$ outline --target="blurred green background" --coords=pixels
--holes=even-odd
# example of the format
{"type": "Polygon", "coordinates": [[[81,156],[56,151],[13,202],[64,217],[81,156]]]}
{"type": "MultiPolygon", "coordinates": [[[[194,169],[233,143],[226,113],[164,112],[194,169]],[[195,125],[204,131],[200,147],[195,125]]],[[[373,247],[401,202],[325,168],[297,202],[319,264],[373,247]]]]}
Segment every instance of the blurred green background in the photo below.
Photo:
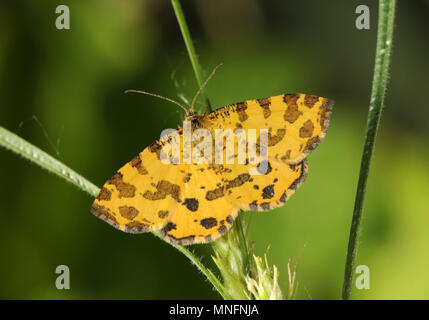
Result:
{"type": "MultiPolygon", "coordinates": [[[[215,108],[248,99],[294,92],[309,93],[331,98],[336,101],[327,138],[309,158],[309,178],[285,207],[266,213],[253,213],[250,235],[260,256],[270,244],[269,261],[279,266],[281,286],[287,289],[287,262],[290,257],[298,261],[298,299],[340,299],[347,244],[364,136],[373,69],[378,7],[376,1],[273,1],[240,0],[182,1],[182,3],[205,76],[219,63],[224,63],[209,83],[206,92],[215,108]],[[355,8],[360,4],[369,5],[371,12],[370,30],[357,30],[355,8]]],[[[148,96],[123,93],[127,89],[141,89],[177,99],[182,95],[190,100],[198,88],[170,2],[165,0],[137,1],[94,1],[0,1],[0,124],[48,152],[100,187],[115,171],[158,137],[162,129],[177,126],[182,112],[174,105],[148,96]],[[71,30],[57,30],[55,8],[61,4],[69,5],[71,15],[71,30]]],[[[151,234],[133,235],[120,232],[93,216],[89,210],[93,198],[10,152],[0,149],[0,298],[61,299],[202,299],[220,298],[205,279],[184,256],[151,234]],[[62,264],[69,266],[71,273],[71,290],[57,290],[55,268],[62,264]]],[[[371,290],[354,290],[352,297],[366,299],[429,299],[429,172],[427,91],[428,1],[398,1],[392,64],[387,97],[367,192],[359,254],[357,263],[369,266],[371,274],[371,290]]],[[[194,248],[211,267],[211,246],[201,245],[194,248]]]]}

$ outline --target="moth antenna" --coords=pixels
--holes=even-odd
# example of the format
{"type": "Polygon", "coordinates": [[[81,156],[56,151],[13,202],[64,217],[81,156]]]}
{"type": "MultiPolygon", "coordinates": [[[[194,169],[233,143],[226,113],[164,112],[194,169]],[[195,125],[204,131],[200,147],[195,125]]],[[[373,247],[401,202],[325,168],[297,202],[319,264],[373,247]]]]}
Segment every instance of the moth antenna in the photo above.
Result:
{"type": "Polygon", "coordinates": [[[188,114],[189,110],[181,104],[178,102],[172,99],[156,94],[143,91],[139,90],[126,90],[125,93],[138,93],[147,95],[151,96],[164,100],[171,102],[179,106],[180,107],[188,114]]]}
{"type": "Polygon", "coordinates": [[[195,95],[192,101],[191,106],[191,111],[194,111],[194,105],[198,96],[199,96],[202,91],[206,86],[208,82],[214,75],[219,67],[223,65],[222,63],[221,63],[214,68],[212,72],[199,89],[195,95]]]}

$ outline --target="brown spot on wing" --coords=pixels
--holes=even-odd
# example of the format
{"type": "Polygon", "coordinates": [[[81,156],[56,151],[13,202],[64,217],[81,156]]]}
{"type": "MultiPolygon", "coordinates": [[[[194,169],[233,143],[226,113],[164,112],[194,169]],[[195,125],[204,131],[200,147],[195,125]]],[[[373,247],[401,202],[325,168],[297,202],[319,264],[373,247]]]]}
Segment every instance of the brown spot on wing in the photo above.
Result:
{"type": "Polygon", "coordinates": [[[215,188],[217,189],[207,191],[206,196],[206,200],[211,201],[219,198],[224,196],[224,187],[222,186],[218,188],[215,188]]]}
{"type": "Polygon", "coordinates": [[[247,106],[246,102],[241,102],[236,104],[236,112],[238,113],[239,121],[243,122],[248,119],[248,116],[246,112],[247,106]]]}
{"type": "Polygon", "coordinates": [[[148,190],[143,194],[142,195],[145,199],[152,200],[158,200],[165,199],[167,195],[171,195],[172,198],[178,202],[181,202],[179,195],[180,195],[180,188],[178,185],[170,183],[171,182],[164,180],[160,180],[156,186],[157,191],[153,192],[152,192],[148,190]]]}
{"type": "Polygon", "coordinates": [[[139,212],[135,207],[131,206],[120,206],[119,208],[119,212],[121,216],[129,220],[133,220],[138,214],[139,212]]]}
{"type": "Polygon", "coordinates": [[[320,141],[320,137],[318,136],[316,136],[308,140],[305,149],[305,151],[310,151],[315,149],[318,145],[320,141]]]}
{"type": "Polygon", "coordinates": [[[125,230],[126,232],[135,233],[141,233],[149,231],[149,226],[146,224],[137,221],[133,221],[125,225],[125,230]]]}
{"type": "Polygon", "coordinates": [[[109,201],[111,198],[111,193],[108,189],[103,187],[100,191],[100,192],[97,197],[97,198],[99,201],[102,200],[109,201]]]}
{"type": "Polygon", "coordinates": [[[173,222],[168,222],[166,226],[162,229],[162,232],[164,235],[168,232],[172,230],[176,230],[177,227],[176,224],[172,223],[173,222]]]}
{"type": "Polygon", "coordinates": [[[313,108],[314,104],[318,102],[319,101],[319,97],[318,96],[310,95],[305,95],[304,100],[304,104],[309,108],[313,108]]]}
{"type": "Polygon", "coordinates": [[[256,199],[254,202],[253,200],[253,202],[249,204],[249,208],[252,210],[257,210],[258,206],[256,199]]]}
{"type": "Polygon", "coordinates": [[[299,94],[286,94],[283,96],[283,100],[286,104],[291,105],[296,105],[298,100],[300,96],[299,94]]]}
{"type": "Polygon", "coordinates": [[[162,219],[166,218],[168,215],[169,211],[165,210],[160,210],[158,213],[158,217],[162,219]]]}
{"type": "Polygon", "coordinates": [[[148,173],[148,172],[144,166],[142,165],[142,161],[139,155],[130,161],[130,165],[138,170],[139,174],[143,175],[147,175],[148,173]]]}
{"type": "Polygon", "coordinates": [[[222,234],[226,233],[227,229],[225,225],[221,225],[218,229],[218,231],[221,235],[222,234]]]}
{"type": "Polygon", "coordinates": [[[193,212],[197,211],[199,206],[199,203],[197,199],[193,198],[186,198],[183,203],[184,207],[185,205],[187,209],[193,212]]]}
{"type": "Polygon", "coordinates": [[[228,189],[238,187],[242,185],[246,182],[250,180],[250,174],[244,173],[246,174],[241,174],[232,180],[229,180],[226,185],[226,189],[228,189]]]}
{"type": "Polygon", "coordinates": [[[273,198],[275,193],[274,192],[274,184],[273,184],[266,186],[262,191],[262,198],[265,199],[269,199],[273,198]]]}
{"type": "Polygon", "coordinates": [[[257,99],[257,100],[259,104],[263,110],[263,114],[265,119],[266,119],[271,115],[271,111],[270,108],[271,102],[270,98],[263,98],[261,99],[257,99]]]}
{"type": "Polygon", "coordinates": [[[192,174],[190,173],[186,174],[183,178],[183,182],[185,183],[188,183],[191,179],[192,174]]]}
{"type": "Polygon", "coordinates": [[[302,112],[299,111],[297,103],[296,103],[300,95],[296,94],[286,94],[288,95],[284,95],[284,101],[287,105],[287,108],[284,114],[284,120],[293,123],[297,120],[302,113],[302,112]]]}
{"type": "Polygon", "coordinates": [[[204,228],[209,229],[213,228],[213,227],[217,226],[217,219],[213,217],[209,217],[201,220],[200,223],[204,228]]]}
{"type": "Polygon", "coordinates": [[[282,128],[281,129],[277,129],[277,133],[275,135],[271,135],[271,127],[268,133],[268,146],[273,146],[280,142],[284,137],[286,132],[286,129],[282,128]]]}
{"type": "Polygon", "coordinates": [[[290,148],[286,153],[286,154],[281,157],[281,160],[285,162],[290,159],[291,152],[290,148]]]}
{"type": "Polygon", "coordinates": [[[120,172],[116,172],[106,183],[110,184],[114,185],[119,192],[119,198],[125,197],[126,198],[130,198],[135,196],[136,187],[130,184],[123,181],[123,176],[120,172]]]}
{"type": "Polygon", "coordinates": [[[161,142],[159,141],[155,141],[157,142],[152,143],[148,148],[151,152],[156,153],[158,159],[160,159],[160,156],[161,150],[163,146],[161,142]]]}
{"type": "Polygon", "coordinates": [[[302,138],[308,138],[312,136],[314,131],[314,125],[312,121],[311,120],[307,120],[300,129],[299,132],[299,136],[302,138]]]}

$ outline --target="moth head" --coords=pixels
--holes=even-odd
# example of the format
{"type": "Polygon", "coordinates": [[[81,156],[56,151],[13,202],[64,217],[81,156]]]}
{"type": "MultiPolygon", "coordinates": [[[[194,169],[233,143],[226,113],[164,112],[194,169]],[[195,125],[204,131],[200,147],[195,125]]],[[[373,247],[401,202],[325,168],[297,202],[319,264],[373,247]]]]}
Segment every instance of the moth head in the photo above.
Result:
{"type": "Polygon", "coordinates": [[[202,126],[202,119],[206,116],[196,113],[196,112],[192,110],[188,110],[186,114],[185,120],[191,122],[192,129],[198,128],[202,126]]]}

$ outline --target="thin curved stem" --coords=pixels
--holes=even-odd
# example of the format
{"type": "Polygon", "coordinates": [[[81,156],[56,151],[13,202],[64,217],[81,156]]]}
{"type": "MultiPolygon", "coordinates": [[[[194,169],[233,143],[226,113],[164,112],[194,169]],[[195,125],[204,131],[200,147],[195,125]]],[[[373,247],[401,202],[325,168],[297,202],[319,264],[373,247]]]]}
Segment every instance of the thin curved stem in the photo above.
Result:
{"type": "Polygon", "coordinates": [[[374,147],[384,101],[390,61],[393,33],[396,0],[379,0],[379,16],[376,52],[373,83],[369,108],[365,141],[361,162],[360,172],[356,195],[348,246],[342,295],[342,299],[350,299],[353,280],[353,274],[358,248],[358,243],[365,193],[374,147]]]}

